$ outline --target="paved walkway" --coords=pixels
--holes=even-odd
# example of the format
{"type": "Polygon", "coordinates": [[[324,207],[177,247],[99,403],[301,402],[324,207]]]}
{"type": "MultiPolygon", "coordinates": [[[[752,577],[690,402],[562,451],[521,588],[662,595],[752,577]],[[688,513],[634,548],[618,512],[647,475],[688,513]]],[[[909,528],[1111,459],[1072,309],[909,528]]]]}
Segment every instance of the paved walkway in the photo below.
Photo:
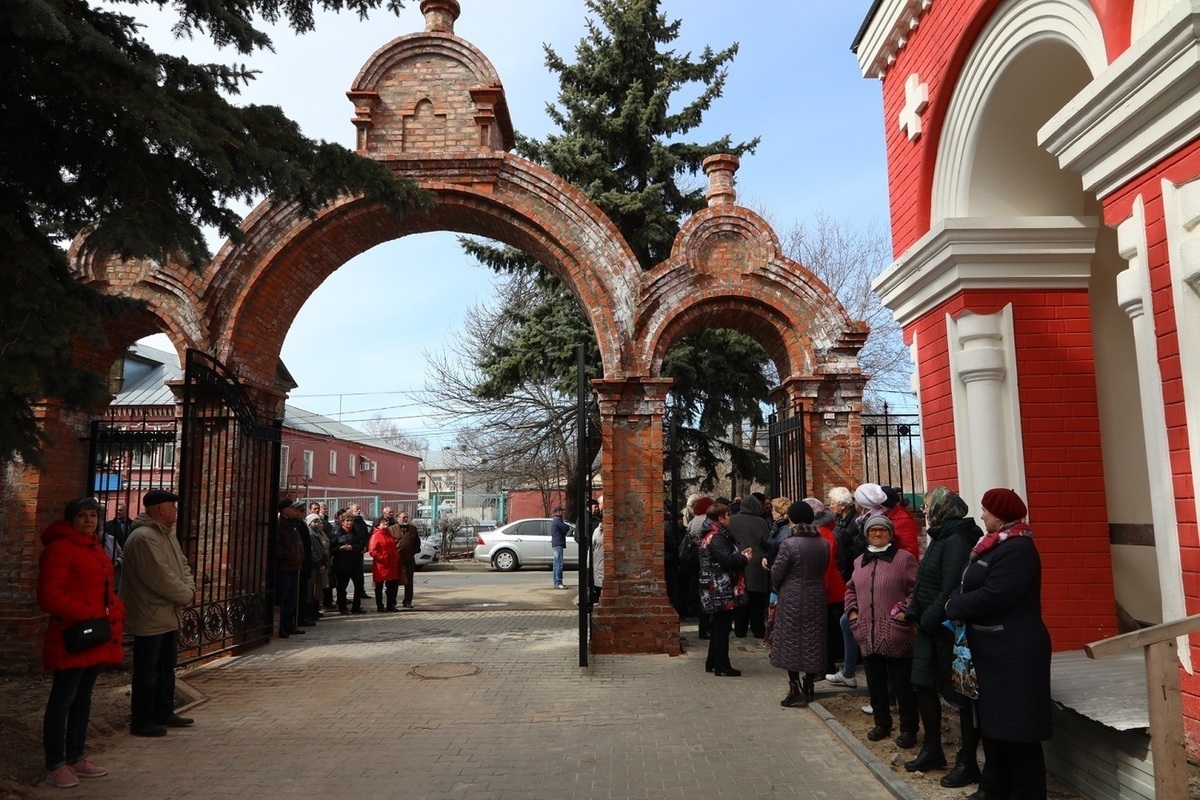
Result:
{"type": "MultiPolygon", "coordinates": [[[[786,682],[749,639],[735,645],[734,663],[746,672],[742,679],[715,678],[703,672],[703,651],[680,656],[592,656],[589,668],[578,667],[577,616],[565,597],[559,609],[427,611],[328,618],[308,633],[182,676],[203,699],[187,712],[197,724],[155,740],[118,735],[89,742],[91,752],[111,773],[70,792],[97,798],[389,797],[419,800],[548,800],[616,798],[775,798],[883,800],[892,796],[810,710],[786,710],[778,705],[786,682]]],[[[42,797],[71,796],[65,791],[42,787],[42,797]]]]}

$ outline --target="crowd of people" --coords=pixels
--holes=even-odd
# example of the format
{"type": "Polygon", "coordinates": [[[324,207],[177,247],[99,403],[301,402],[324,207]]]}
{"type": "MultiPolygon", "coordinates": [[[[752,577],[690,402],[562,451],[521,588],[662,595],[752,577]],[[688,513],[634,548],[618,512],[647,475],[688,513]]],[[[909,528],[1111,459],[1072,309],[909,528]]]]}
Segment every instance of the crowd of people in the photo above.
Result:
{"type": "Polygon", "coordinates": [[[923,497],[925,548],[911,503],[895,488],[868,483],[832,489],[824,502],[812,497],[798,501],[756,494],[732,499],[690,496],[685,514],[666,514],[664,546],[668,595],[681,618],[697,617],[700,638],[709,641],[705,670],[722,678],[743,674],[730,662],[729,638],[752,636],[770,649],[770,664],[788,673],[783,708],[804,707],[815,698],[815,683],[823,680],[833,687],[856,688],[861,663],[874,725],[866,735],[872,742],[888,739],[897,727],[896,746],[921,749],[903,768],[921,773],[949,768],[941,735],[943,703],[957,715],[959,744],[953,765],[938,781],[946,788],[977,787],[970,800],[1045,800],[1046,781],[1042,742],[1050,738],[1050,638],[1041,616],[1041,567],[1023,500],[1009,488],[990,489],[982,496],[977,524],[964,500],[948,487],[936,487],[923,497]],[[978,691],[969,693],[955,680],[954,624],[965,626],[978,691]],[[977,753],[982,741],[984,758],[981,769],[977,753]]]}

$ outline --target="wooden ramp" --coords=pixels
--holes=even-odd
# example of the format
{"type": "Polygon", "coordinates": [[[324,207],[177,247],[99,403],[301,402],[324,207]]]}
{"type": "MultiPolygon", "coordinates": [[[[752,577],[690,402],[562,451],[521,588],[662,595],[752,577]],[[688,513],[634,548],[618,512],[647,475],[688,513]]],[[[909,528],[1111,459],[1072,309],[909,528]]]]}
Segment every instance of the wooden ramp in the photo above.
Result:
{"type": "Polygon", "coordinates": [[[1054,737],[1044,746],[1048,771],[1090,800],[1152,800],[1156,794],[1148,730],[1149,724],[1145,658],[1140,650],[1092,660],[1081,650],[1053,654],[1051,670],[1051,694],[1053,702],[1054,737]]]}

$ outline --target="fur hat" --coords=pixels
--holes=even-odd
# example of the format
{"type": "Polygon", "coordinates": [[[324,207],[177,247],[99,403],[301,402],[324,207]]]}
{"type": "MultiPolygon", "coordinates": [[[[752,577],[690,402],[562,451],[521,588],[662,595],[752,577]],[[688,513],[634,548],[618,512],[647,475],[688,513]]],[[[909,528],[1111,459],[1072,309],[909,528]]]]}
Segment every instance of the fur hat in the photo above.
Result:
{"type": "Polygon", "coordinates": [[[1012,522],[1025,518],[1028,512],[1026,505],[1020,497],[1012,490],[1005,488],[993,488],[984,493],[981,504],[983,508],[1004,522],[1012,522]]]}

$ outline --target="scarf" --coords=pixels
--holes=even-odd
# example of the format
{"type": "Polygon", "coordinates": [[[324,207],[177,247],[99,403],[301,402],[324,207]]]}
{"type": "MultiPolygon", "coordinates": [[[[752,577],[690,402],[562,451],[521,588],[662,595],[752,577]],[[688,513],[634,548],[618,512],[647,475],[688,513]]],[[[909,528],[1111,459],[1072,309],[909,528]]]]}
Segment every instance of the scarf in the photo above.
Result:
{"type": "Polygon", "coordinates": [[[815,537],[820,535],[818,530],[814,525],[807,523],[797,523],[791,525],[791,536],[800,536],[815,537]]]}
{"type": "Polygon", "coordinates": [[[940,528],[945,522],[966,517],[968,510],[966,503],[955,493],[947,487],[937,487],[929,496],[925,509],[928,528],[940,528]]]}
{"type": "Polygon", "coordinates": [[[1033,537],[1033,532],[1025,521],[1020,520],[1006,524],[998,531],[986,533],[977,543],[971,551],[970,557],[972,561],[977,560],[982,556],[1010,537],[1033,537]]]}
{"type": "Polygon", "coordinates": [[[893,542],[886,547],[879,551],[874,551],[869,548],[861,557],[863,567],[875,559],[882,560],[888,562],[892,561],[898,549],[896,544],[893,542]]]}

